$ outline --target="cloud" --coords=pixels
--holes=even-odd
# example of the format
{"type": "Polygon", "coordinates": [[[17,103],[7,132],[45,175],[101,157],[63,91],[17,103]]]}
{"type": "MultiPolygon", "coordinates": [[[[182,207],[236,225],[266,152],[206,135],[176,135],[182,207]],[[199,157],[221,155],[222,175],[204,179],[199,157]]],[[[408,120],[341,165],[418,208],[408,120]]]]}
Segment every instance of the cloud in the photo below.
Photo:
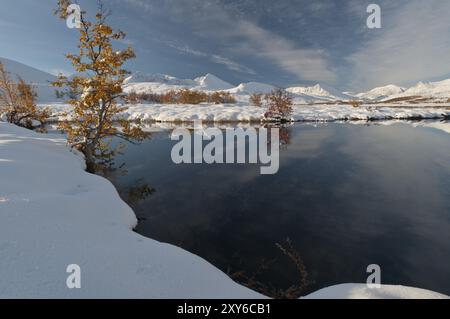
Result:
{"type": "Polygon", "coordinates": [[[165,44],[172,48],[173,48],[180,52],[198,57],[203,57],[208,58],[211,62],[222,65],[233,71],[244,73],[252,74],[253,75],[257,73],[253,70],[228,58],[215,54],[210,54],[197,50],[193,49],[186,45],[178,45],[170,41],[166,41],[165,44]]]}
{"type": "Polygon", "coordinates": [[[242,36],[246,39],[237,49],[238,52],[245,53],[265,58],[271,60],[285,71],[294,75],[300,80],[313,81],[334,82],[336,79],[336,75],[327,62],[327,56],[322,50],[314,49],[306,49],[298,48],[292,41],[260,27],[251,22],[241,21],[238,27],[238,34],[242,36]]]}
{"type": "MultiPolygon", "coordinates": [[[[333,83],[337,80],[335,72],[328,62],[328,57],[323,50],[299,47],[296,43],[276,33],[270,31],[260,26],[254,21],[250,21],[228,9],[227,5],[218,0],[214,1],[195,0],[185,1],[165,0],[159,2],[159,6],[151,6],[143,0],[125,0],[130,4],[150,12],[161,14],[161,12],[174,23],[187,23],[192,34],[213,43],[221,51],[221,55],[207,55],[212,62],[222,64],[232,70],[242,72],[253,73],[255,72],[229,58],[225,58],[224,55],[230,55],[253,59],[257,58],[277,66],[283,71],[294,76],[301,81],[316,81],[333,83]]],[[[184,48],[185,53],[201,56],[202,52],[188,48],[184,48]]],[[[314,9],[319,11],[324,9],[320,6],[314,9]]]]}
{"type": "Polygon", "coordinates": [[[366,34],[368,38],[367,42],[361,45],[360,49],[345,59],[350,63],[353,77],[352,85],[367,88],[392,83],[402,85],[407,85],[422,80],[433,79],[447,76],[450,72],[449,56],[450,52],[450,21],[447,16],[450,11],[450,2],[438,0],[423,1],[419,0],[410,0],[395,8],[386,9],[382,6],[382,18],[383,30],[368,30],[366,34]]]}
{"type": "Polygon", "coordinates": [[[211,57],[211,61],[215,62],[213,63],[221,64],[225,66],[229,69],[233,71],[255,75],[256,73],[255,71],[247,67],[229,59],[225,57],[223,57],[219,55],[212,55],[211,57]]]}

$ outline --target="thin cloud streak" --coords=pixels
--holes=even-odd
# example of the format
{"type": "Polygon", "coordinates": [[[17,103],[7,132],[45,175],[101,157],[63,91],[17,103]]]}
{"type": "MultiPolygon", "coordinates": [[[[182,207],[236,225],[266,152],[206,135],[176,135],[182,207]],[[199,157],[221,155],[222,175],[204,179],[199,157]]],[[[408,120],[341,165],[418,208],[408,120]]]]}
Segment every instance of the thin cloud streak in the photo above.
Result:
{"type": "MultiPolygon", "coordinates": [[[[167,10],[170,10],[170,19],[177,21],[189,21],[196,35],[205,39],[213,39],[226,51],[231,54],[248,58],[260,58],[272,63],[285,72],[292,74],[300,81],[316,81],[332,83],[336,81],[337,77],[327,60],[327,56],[323,50],[299,48],[293,41],[259,26],[254,22],[247,21],[230,13],[216,1],[206,1],[193,0],[188,3],[177,1],[168,0],[165,2],[167,10]]],[[[235,71],[243,71],[242,65],[235,62],[231,58],[221,55],[209,55],[213,62],[222,64],[235,71]]],[[[150,11],[163,9],[156,9],[143,0],[125,0],[130,4],[142,9],[150,11]]],[[[188,49],[186,53],[197,54],[202,52],[194,49],[188,49]]]]}
{"type": "Polygon", "coordinates": [[[367,44],[345,59],[352,65],[353,86],[367,88],[388,84],[409,85],[419,81],[448,76],[450,72],[449,56],[450,50],[450,21],[447,16],[450,11],[450,2],[437,0],[420,1],[412,0],[406,3],[395,11],[387,11],[383,23],[383,28],[380,32],[374,31],[367,32],[368,39],[367,44]]]}

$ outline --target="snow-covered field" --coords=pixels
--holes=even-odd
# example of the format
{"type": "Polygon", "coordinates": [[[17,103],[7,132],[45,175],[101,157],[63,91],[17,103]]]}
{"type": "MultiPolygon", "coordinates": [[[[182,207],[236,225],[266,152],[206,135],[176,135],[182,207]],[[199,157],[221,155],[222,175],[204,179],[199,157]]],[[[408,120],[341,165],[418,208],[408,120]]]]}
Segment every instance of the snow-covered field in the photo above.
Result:
{"type": "MultiPolygon", "coordinates": [[[[130,105],[123,117],[129,119],[134,120],[138,119],[146,121],[169,122],[192,122],[195,120],[201,120],[209,122],[259,122],[264,121],[265,108],[250,106],[248,104],[224,105],[207,104],[193,105],[137,104],[139,105],[130,105]]],[[[345,120],[381,120],[404,119],[442,119],[450,117],[450,104],[438,107],[434,106],[414,107],[396,107],[392,106],[376,107],[365,105],[357,108],[347,105],[295,105],[292,117],[292,121],[325,122],[329,122],[345,120]]],[[[69,111],[70,107],[64,104],[52,104],[51,108],[57,119],[63,119],[59,114],[69,111]]]]}
{"type": "MultiPolygon", "coordinates": [[[[63,139],[56,135],[41,135],[4,123],[0,123],[0,298],[225,298],[264,298],[258,294],[235,283],[224,274],[202,259],[179,248],[142,237],[132,231],[137,222],[134,213],[119,197],[111,183],[100,177],[84,172],[84,163],[81,156],[68,151],[63,139]],[[69,264],[81,265],[81,289],[68,289],[66,285],[67,274],[66,269],[69,264]]],[[[364,285],[353,284],[327,288],[309,296],[309,298],[445,298],[445,296],[428,291],[396,286],[385,286],[381,289],[370,290],[364,285]]]]}

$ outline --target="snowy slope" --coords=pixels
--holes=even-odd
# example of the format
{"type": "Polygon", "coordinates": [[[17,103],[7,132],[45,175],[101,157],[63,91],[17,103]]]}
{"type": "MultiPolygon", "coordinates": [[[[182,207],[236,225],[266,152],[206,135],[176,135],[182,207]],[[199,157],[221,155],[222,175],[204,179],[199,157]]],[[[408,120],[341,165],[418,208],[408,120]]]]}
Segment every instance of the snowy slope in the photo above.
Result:
{"type": "Polygon", "coordinates": [[[390,96],[390,98],[404,97],[411,96],[418,96],[430,98],[441,98],[445,97],[450,98],[450,79],[437,82],[420,82],[414,86],[406,90],[402,93],[390,96]]]}
{"type": "Polygon", "coordinates": [[[197,84],[194,80],[184,79],[180,79],[169,75],[161,74],[147,74],[139,72],[134,73],[125,80],[125,84],[144,83],[157,83],[170,85],[177,86],[193,86],[197,84]]]}
{"type": "Polygon", "coordinates": [[[262,93],[264,94],[272,92],[277,87],[268,84],[256,82],[250,82],[246,83],[242,83],[235,87],[227,91],[233,94],[237,94],[248,95],[256,93],[262,93]]]}
{"type": "Polygon", "coordinates": [[[384,100],[389,98],[394,95],[402,94],[406,89],[395,85],[386,85],[388,86],[378,87],[373,89],[369,91],[357,94],[356,95],[358,98],[366,100],[384,100]]]}
{"type": "Polygon", "coordinates": [[[38,94],[38,101],[41,103],[48,102],[52,102],[56,100],[55,89],[51,87],[50,83],[56,80],[56,77],[50,74],[45,72],[15,61],[8,59],[0,57],[0,62],[2,62],[6,69],[16,80],[18,75],[25,81],[34,85],[36,90],[38,94]]]}
{"type": "Polygon", "coordinates": [[[292,87],[285,89],[289,92],[295,95],[305,98],[309,98],[313,100],[326,101],[347,100],[351,99],[351,97],[331,87],[323,85],[318,84],[310,87],[292,87]]]}
{"type": "Polygon", "coordinates": [[[205,76],[199,77],[194,80],[197,84],[197,85],[194,89],[198,90],[207,91],[222,91],[230,89],[233,87],[232,85],[211,74],[206,74],[205,76]]]}
{"type": "Polygon", "coordinates": [[[187,89],[203,91],[222,91],[227,90],[233,87],[232,85],[211,74],[207,74],[201,77],[199,77],[193,80],[189,79],[182,79],[167,75],[157,74],[149,75],[138,72],[126,79],[124,89],[125,92],[149,93],[155,93],[160,94],[172,90],[187,89]]]}
{"type": "Polygon", "coordinates": [[[84,172],[84,162],[81,157],[69,152],[61,135],[40,135],[15,126],[0,122],[0,286],[0,298],[224,298],[261,298],[262,296],[233,282],[229,277],[202,259],[179,248],[143,237],[132,231],[137,222],[134,212],[121,200],[112,184],[101,177],[84,172]],[[78,264],[81,268],[81,289],[68,289],[66,285],[67,274],[66,269],[69,264],[78,264]]]}

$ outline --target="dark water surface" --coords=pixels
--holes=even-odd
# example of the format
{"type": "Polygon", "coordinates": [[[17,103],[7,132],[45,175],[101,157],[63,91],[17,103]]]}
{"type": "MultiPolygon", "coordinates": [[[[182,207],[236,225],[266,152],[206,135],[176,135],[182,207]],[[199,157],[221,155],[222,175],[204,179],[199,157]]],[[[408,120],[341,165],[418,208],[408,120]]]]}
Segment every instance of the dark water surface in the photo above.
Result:
{"type": "Polygon", "coordinates": [[[382,268],[382,283],[413,286],[450,294],[450,134],[441,130],[404,124],[385,125],[381,123],[374,125],[336,124],[316,126],[300,124],[289,127],[290,143],[281,149],[281,164],[279,173],[273,176],[260,176],[260,165],[174,165],[170,156],[174,142],[169,139],[170,131],[155,133],[152,139],[138,146],[127,145],[124,154],[117,159],[117,164],[124,163],[128,174],[116,174],[112,180],[141,219],[136,232],[157,240],[179,246],[204,258],[225,272],[243,271],[248,275],[258,272],[263,261],[273,261],[268,269],[259,275],[257,279],[278,288],[286,288],[296,281],[298,275],[293,264],[275,245],[289,238],[302,258],[314,284],[304,293],[335,284],[354,282],[366,283],[368,264],[379,264],[382,268]],[[136,196],[136,189],[147,184],[156,189],[155,193],[144,199],[136,196]]]}

